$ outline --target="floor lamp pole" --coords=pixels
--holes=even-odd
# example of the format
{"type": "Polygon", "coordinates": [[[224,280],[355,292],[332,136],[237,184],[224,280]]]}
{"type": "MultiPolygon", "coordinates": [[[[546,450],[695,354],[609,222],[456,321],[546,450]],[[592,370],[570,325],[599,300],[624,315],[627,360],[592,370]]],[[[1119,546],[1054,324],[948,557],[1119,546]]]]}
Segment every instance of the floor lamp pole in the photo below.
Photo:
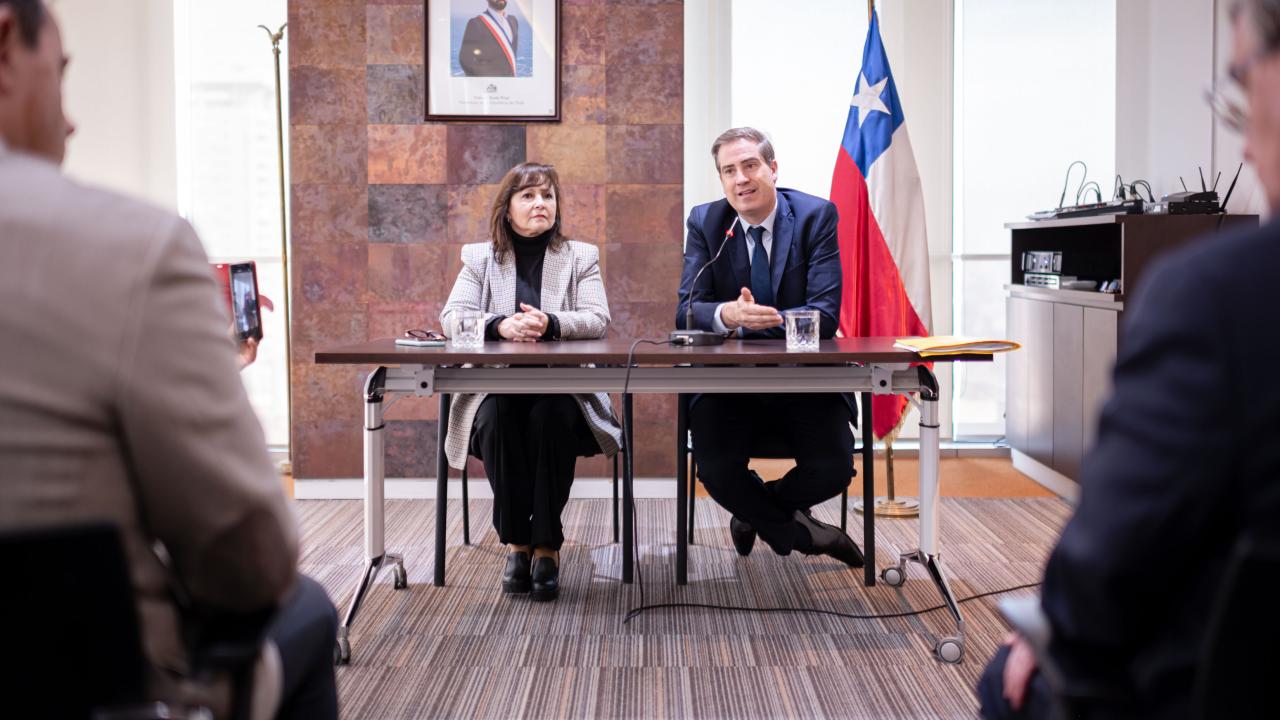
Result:
{"type": "MultiPolygon", "coordinates": [[[[292,409],[291,384],[292,366],[291,343],[290,280],[284,155],[280,59],[281,55],[280,45],[287,23],[281,25],[278,31],[273,33],[265,24],[258,26],[266,31],[271,41],[274,58],[274,69],[278,156],[280,219],[285,337],[287,425],[289,429],[290,459],[292,438],[292,409]]],[[[287,459],[281,467],[282,472],[292,473],[291,460],[287,459]]]]}

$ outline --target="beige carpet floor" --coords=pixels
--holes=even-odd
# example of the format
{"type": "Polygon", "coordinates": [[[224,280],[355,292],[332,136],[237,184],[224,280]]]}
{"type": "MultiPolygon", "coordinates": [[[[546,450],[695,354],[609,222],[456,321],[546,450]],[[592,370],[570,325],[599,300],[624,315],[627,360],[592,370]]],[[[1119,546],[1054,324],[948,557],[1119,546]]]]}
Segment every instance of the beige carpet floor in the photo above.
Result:
{"type": "MultiPolygon", "coordinates": [[[[855,620],[815,614],[734,612],[691,608],[653,610],[624,625],[623,615],[641,602],[641,583],[622,586],[620,548],[612,544],[608,500],[572,500],[565,513],[567,543],[562,556],[562,596],[547,605],[501,595],[497,584],[505,556],[488,522],[490,503],[472,501],[473,546],[463,546],[460,503],[450,502],[447,588],[431,586],[434,504],[428,501],[388,501],[387,546],[405,555],[410,587],[397,592],[385,573],[367,597],[352,633],[353,662],[337,671],[344,718],[967,718],[975,716],[974,682],[1006,631],[995,609],[998,595],[964,603],[966,654],[961,665],[942,664],[931,655],[937,638],[956,632],[945,610],[898,619],[855,620]]],[[[778,557],[761,544],[748,559],[732,551],[725,512],[709,501],[698,503],[699,544],[691,548],[689,586],[674,586],[674,500],[640,500],[637,505],[644,602],[691,602],[758,607],[809,607],[855,614],[885,614],[934,607],[940,599],[921,568],[912,567],[904,588],[863,587],[860,574],[824,558],[778,557]]],[[[956,595],[964,597],[1038,580],[1043,561],[1070,509],[1058,498],[946,498],[942,507],[943,558],[956,595]]],[[[322,581],[343,613],[362,566],[360,502],[299,500],[296,504],[305,534],[302,570],[322,581]]],[[[915,520],[879,520],[877,566],[882,568],[916,543],[915,520]]],[[[818,509],[819,517],[834,522],[838,506],[833,500],[818,509]]],[[[850,534],[861,537],[861,516],[850,515],[850,534]]]]}

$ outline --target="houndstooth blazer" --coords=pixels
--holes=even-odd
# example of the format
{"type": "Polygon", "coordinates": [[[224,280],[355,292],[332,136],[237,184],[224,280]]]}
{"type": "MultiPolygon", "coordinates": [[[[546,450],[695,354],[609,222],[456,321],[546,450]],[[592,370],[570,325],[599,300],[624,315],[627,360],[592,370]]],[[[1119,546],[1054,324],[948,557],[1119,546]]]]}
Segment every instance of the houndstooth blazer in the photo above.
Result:
{"type": "MultiPolygon", "coordinates": [[[[556,252],[548,249],[544,258],[540,310],[558,317],[562,340],[603,338],[611,320],[599,265],[599,251],[594,245],[568,240],[556,252]]],[[[479,310],[485,313],[485,324],[495,315],[510,315],[518,311],[516,299],[516,273],[514,253],[508,253],[505,262],[499,263],[494,256],[491,242],[466,244],[462,250],[463,267],[441,314],[441,325],[446,335],[453,336],[456,311],[479,310]]],[[[453,399],[445,448],[449,464],[460,469],[465,463],[475,415],[486,394],[457,394],[453,399]]],[[[621,434],[607,393],[573,395],[603,453],[613,456],[620,448],[621,434]]]]}

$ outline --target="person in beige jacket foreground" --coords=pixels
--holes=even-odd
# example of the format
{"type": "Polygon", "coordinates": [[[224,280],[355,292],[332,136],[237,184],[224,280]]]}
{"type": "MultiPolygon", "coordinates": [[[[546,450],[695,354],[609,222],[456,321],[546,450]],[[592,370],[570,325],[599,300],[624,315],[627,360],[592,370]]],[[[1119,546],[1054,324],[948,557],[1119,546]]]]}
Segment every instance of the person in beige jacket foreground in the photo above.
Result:
{"type": "Polygon", "coordinates": [[[283,717],[337,717],[332,658],[337,616],[322,587],[297,573],[298,531],[237,372],[236,352],[204,250],[189,224],[168,212],[69,180],[58,169],[71,128],[62,113],[60,80],[65,63],[57,22],[40,0],[0,0],[0,338],[0,532],[106,521],[118,527],[131,570],[152,691],[160,698],[181,702],[189,696],[180,614],[169,587],[181,586],[194,604],[213,611],[248,611],[281,606],[269,633],[283,663],[283,717]]]}

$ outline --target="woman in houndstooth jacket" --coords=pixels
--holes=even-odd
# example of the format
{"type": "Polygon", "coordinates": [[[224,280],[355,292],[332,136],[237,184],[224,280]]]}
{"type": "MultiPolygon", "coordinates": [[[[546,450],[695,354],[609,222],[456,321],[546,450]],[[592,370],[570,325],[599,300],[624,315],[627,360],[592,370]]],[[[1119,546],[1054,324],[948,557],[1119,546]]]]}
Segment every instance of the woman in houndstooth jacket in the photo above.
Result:
{"type": "MultiPolygon", "coordinates": [[[[622,437],[607,394],[549,395],[500,395],[480,393],[455,396],[450,414],[446,451],[451,466],[461,469],[468,453],[482,459],[495,496],[493,522],[501,541],[511,546],[501,584],[507,594],[530,593],[534,600],[551,600],[558,596],[558,552],[564,540],[560,515],[569,497],[577,456],[617,453],[622,437]]],[[[462,251],[463,266],[441,315],[441,325],[452,336],[458,310],[477,310],[485,313],[485,341],[528,342],[603,338],[610,318],[595,245],[568,240],[561,235],[560,184],[553,166],[526,162],[511,169],[502,180],[492,206],[490,220],[491,241],[465,245],[462,251]]]]}

